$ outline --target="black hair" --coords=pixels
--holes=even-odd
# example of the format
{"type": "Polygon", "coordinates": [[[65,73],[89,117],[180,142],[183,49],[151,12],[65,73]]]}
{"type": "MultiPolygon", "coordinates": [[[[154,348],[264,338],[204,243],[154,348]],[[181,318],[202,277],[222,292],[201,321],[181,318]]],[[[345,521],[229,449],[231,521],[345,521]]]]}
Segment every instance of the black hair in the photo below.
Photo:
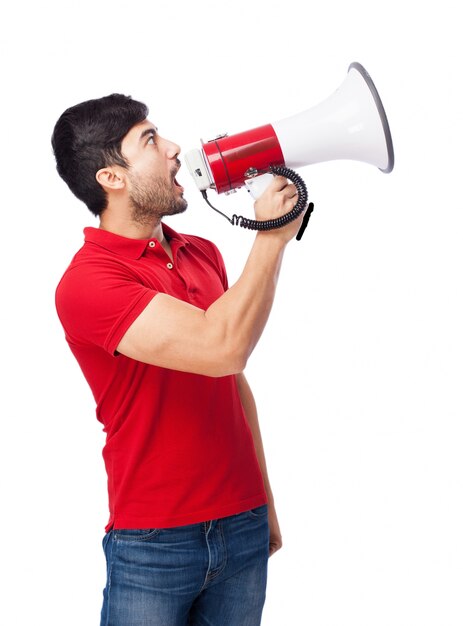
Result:
{"type": "Polygon", "coordinates": [[[86,101],[69,108],[61,115],[55,126],[51,140],[58,172],[78,199],[84,202],[94,215],[99,216],[107,205],[107,197],[103,188],[97,181],[95,175],[99,169],[116,164],[126,168],[130,166],[121,154],[121,144],[124,137],[133,126],[145,120],[148,115],[148,107],[143,103],[133,100],[129,95],[113,94],[101,98],[86,101]]]}

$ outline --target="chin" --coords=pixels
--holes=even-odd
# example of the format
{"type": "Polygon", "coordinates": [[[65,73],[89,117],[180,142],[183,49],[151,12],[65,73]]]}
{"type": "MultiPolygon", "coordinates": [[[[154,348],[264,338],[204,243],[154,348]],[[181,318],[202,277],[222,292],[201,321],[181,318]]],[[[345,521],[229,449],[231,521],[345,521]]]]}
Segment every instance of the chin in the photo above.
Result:
{"type": "Polygon", "coordinates": [[[176,213],[182,213],[187,210],[188,204],[187,200],[182,197],[181,200],[178,204],[177,202],[177,209],[176,213]]]}
{"type": "Polygon", "coordinates": [[[188,202],[186,200],[182,199],[182,201],[177,202],[173,205],[160,216],[164,217],[176,215],[185,212],[188,206],[188,202]]]}

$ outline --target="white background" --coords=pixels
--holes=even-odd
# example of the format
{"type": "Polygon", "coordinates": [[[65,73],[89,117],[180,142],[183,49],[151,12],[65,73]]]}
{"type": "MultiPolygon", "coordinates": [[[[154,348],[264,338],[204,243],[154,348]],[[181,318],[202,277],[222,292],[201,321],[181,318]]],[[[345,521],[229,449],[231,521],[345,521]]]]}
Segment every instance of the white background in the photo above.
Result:
{"type": "MultiPolygon", "coordinates": [[[[41,624],[60,626],[98,625],[105,571],[101,541],[107,517],[106,487],[101,450],[105,438],[94,414],[93,398],[65,342],[54,309],[54,288],[82,239],[82,228],[97,222],[56,175],[49,140],[55,121],[65,108],[86,99],[121,91],[147,103],[161,134],[190,149],[221,131],[238,132],[297,113],[328,97],[343,81],[350,61],[360,61],[369,71],[381,95],[391,125],[396,155],[396,169],[387,177],[372,166],[351,162],[326,163],[300,169],[316,207],[303,240],[288,247],[272,318],[246,370],[256,396],[285,546],[271,561],[264,626],[461,626],[463,619],[462,317],[463,215],[461,180],[463,131],[461,23],[455,2],[295,1],[171,2],[62,1],[18,2],[2,10],[0,47],[1,55],[2,305],[1,508],[3,577],[0,623],[6,626],[41,624]]],[[[209,237],[222,248],[232,283],[238,277],[254,235],[232,227],[204,204],[184,167],[180,177],[190,204],[188,212],[169,221],[175,229],[209,237]]],[[[243,191],[232,197],[210,195],[226,212],[253,213],[249,196],[243,191]]]]}

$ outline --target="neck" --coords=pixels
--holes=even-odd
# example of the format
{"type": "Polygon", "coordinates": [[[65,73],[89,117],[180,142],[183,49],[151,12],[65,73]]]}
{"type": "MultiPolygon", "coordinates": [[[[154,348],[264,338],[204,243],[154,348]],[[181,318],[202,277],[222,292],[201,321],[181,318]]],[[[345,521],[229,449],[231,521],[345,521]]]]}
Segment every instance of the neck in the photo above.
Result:
{"type": "Polygon", "coordinates": [[[169,242],[165,236],[162,227],[162,223],[160,219],[155,223],[151,224],[140,224],[129,219],[123,219],[108,215],[105,211],[100,218],[99,228],[106,230],[114,234],[133,239],[145,239],[156,238],[160,243],[170,258],[173,259],[172,251],[169,242]]]}
{"type": "Polygon", "coordinates": [[[150,224],[140,224],[128,218],[124,218],[108,215],[106,211],[101,215],[99,227],[102,229],[121,236],[134,239],[144,239],[155,238],[162,243],[164,239],[164,234],[162,228],[162,223],[160,219],[150,224]]]}

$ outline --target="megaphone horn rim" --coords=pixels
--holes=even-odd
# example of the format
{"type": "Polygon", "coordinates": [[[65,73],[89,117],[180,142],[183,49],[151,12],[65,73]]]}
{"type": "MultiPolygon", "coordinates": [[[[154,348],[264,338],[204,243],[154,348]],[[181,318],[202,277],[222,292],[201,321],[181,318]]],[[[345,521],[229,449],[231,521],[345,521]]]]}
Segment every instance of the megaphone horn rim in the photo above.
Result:
{"type": "Polygon", "coordinates": [[[348,72],[352,69],[356,70],[361,74],[367,85],[375,102],[380,118],[384,133],[388,156],[388,163],[386,168],[377,168],[384,173],[389,173],[393,170],[395,159],[391,132],[385,110],[378,92],[371,77],[365,68],[359,62],[353,62],[349,65],[348,72]]]}

